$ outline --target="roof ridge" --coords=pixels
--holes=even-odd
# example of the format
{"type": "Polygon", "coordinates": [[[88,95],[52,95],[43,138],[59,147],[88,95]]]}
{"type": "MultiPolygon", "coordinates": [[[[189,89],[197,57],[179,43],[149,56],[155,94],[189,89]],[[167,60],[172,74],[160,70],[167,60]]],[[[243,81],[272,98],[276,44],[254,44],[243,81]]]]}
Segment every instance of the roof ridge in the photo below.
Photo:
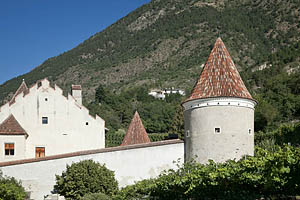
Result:
{"type": "Polygon", "coordinates": [[[26,132],[16,119],[13,114],[10,114],[0,125],[0,134],[9,135],[24,135],[28,136],[28,134],[26,132]]]}
{"type": "Polygon", "coordinates": [[[9,105],[13,105],[11,104],[15,103],[15,99],[19,94],[24,93],[24,95],[28,94],[29,90],[26,84],[24,79],[23,79],[21,84],[17,90],[16,91],[12,98],[9,102],[9,105]]]}
{"type": "Polygon", "coordinates": [[[130,124],[127,132],[125,135],[123,140],[121,146],[137,144],[145,143],[149,143],[151,142],[145,129],[143,124],[137,111],[136,111],[130,124]]]}
{"type": "Polygon", "coordinates": [[[184,101],[185,102],[200,99],[215,97],[233,97],[249,99],[255,101],[250,94],[245,85],[230,55],[221,38],[218,37],[201,73],[197,81],[194,86],[191,94],[189,98],[184,101]]]}

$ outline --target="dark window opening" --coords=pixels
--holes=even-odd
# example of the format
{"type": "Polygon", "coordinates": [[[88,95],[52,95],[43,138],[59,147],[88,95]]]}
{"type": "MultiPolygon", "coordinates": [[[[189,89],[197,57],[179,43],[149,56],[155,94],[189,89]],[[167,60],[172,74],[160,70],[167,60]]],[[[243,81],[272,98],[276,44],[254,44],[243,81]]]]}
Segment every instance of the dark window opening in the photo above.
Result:
{"type": "Polygon", "coordinates": [[[5,147],[4,145],[5,151],[5,155],[8,156],[13,156],[14,154],[14,143],[5,143],[5,147]]]}
{"type": "Polygon", "coordinates": [[[45,101],[48,101],[48,98],[45,98],[45,101]]]}
{"type": "Polygon", "coordinates": [[[215,134],[220,134],[221,132],[221,128],[215,128],[215,134]]]}
{"type": "Polygon", "coordinates": [[[42,117],[42,124],[48,124],[48,117],[42,117]]]}
{"type": "Polygon", "coordinates": [[[86,125],[89,125],[88,121],[87,123],[86,121],[86,125]]]}

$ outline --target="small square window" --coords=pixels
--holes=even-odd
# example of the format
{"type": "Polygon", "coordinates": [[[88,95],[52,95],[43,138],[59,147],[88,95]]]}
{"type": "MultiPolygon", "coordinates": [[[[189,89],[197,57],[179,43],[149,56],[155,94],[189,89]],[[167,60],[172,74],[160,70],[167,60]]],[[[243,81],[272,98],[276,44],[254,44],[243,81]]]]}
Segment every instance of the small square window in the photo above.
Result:
{"type": "Polygon", "coordinates": [[[5,143],[4,147],[5,149],[5,156],[13,156],[14,154],[14,150],[15,152],[14,147],[14,143],[5,143]]]}
{"type": "Polygon", "coordinates": [[[220,134],[221,132],[221,128],[217,127],[216,129],[215,127],[215,134],[220,134]]]}
{"type": "Polygon", "coordinates": [[[42,117],[42,124],[48,124],[48,117],[42,117]]]}
{"type": "Polygon", "coordinates": [[[36,147],[36,158],[45,157],[45,147],[36,147]]]}
{"type": "Polygon", "coordinates": [[[48,101],[48,98],[45,98],[45,101],[48,101]]]}
{"type": "Polygon", "coordinates": [[[88,121],[87,123],[86,121],[86,125],[89,125],[88,121]]]}

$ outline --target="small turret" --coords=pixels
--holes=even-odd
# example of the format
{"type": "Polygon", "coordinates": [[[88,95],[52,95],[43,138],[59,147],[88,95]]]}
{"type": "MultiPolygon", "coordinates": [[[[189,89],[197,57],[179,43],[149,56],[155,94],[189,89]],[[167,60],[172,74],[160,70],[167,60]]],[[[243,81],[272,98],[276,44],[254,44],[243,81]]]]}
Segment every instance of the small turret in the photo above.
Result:
{"type": "Polygon", "coordinates": [[[75,99],[78,104],[81,105],[82,105],[82,90],[81,85],[72,85],[72,95],[75,99]]]}
{"type": "Polygon", "coordinates": [[[132,120],[130,124],[127,132],[125,135],[121,145],[122,146],[137,144],[146,143],[150,143],[150,140],[146,131],[143,125],[139,115],[137,111],[136,111],[132,120]]]}

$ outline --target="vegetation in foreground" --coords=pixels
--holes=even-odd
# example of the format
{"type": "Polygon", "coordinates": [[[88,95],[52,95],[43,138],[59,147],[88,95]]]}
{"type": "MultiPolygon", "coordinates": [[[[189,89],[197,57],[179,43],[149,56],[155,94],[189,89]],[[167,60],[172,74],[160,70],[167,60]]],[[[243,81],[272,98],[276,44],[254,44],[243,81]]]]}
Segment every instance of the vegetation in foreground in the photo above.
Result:
{"type": "Polygon", "coordinates": [[[14,178],[12,177],[4,177],[2,174],[1,169],[0,172],[0,200],[24,200],[26,196],[26,193],[24,189],[21,185],[21,183],[14,178]]]}
{"type": "Polygon", "coordinates": [[[114,172],[106,168],[105,166],[91,160],[84,160],[66,167],[67,169],[60,175],[56,175],[56,184],[54,187],[54,191],[59,194],[70,200],[79,200],[82,198],[87,200],[94,197],[101,198],[107,195],[112,195],[116,193],[118,189],[118,184],[114,176],[114,172]],[[93,195],[87,195],[92,193],[93,195]],[[93,193],[98,193],[94,194],[93,193]]]}

